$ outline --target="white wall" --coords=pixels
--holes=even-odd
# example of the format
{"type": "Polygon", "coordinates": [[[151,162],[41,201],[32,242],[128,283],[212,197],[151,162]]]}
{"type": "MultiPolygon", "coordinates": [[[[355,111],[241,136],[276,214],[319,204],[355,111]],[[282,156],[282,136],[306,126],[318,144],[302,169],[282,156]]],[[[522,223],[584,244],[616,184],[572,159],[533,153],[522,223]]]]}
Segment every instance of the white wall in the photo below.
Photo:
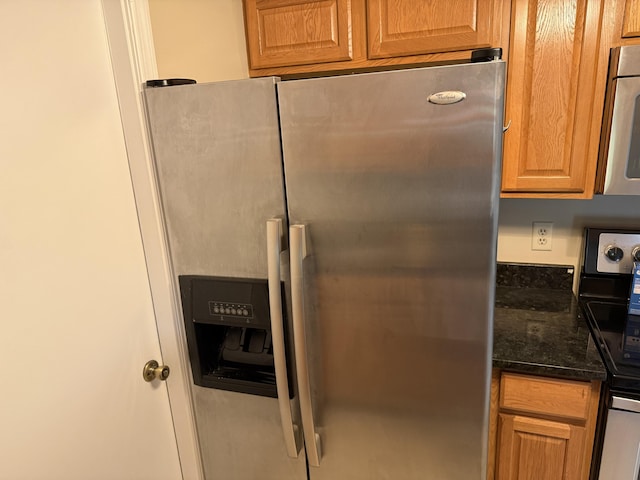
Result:
{"type": "Polygon", "coordinates": [[[178,77],[195,79],[200,83],[225,80],[247,78],[248,73],[242,4],[242,0],[149,0],[149,5],[159,77],[164,78],[178,77]]]}
{"type": "Polygon", "coordinates": [[[0,366],[0,479],[23,480],[182,479],[166,387],[144,383],[141,373],[144,363],[151,358],[161,358],[153,308],[135,204],[101,0],[1,0],[0,5],[0,55],[3,75],[0,93],[0,366]]]}
{"type": "Polygon", "coordinates": [[[580,265],[580,260],[583,230],[585,226],[624,227],[640,228],[640,197],[618,196],[598,196],[591,200],[508,199],[502,199],[500,203],[498,252],[498,261],[512,262],[575,265],[580,265]],[[552,251],[531,251],[532,221],[549,221],[554,222],[552,247],[552,251]]]}

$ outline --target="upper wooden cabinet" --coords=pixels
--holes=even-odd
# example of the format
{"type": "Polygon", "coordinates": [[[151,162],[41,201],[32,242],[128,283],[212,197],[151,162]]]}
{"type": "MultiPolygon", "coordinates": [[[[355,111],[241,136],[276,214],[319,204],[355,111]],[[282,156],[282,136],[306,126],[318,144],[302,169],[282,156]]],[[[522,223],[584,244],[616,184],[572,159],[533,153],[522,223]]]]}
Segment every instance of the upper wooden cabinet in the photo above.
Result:
{"type": "Polygon", "coordinates": [[[626,0],[625,5],[625,9],[623,18],[622,33],[622,38],[633,38],[640,37],[640,0],[626,0]]]}
{"type": "Polygon", "coordinates": [[[353,56],[352,51],[352,15],[350,2],[341,0],[304,1],[298,0],[245,0],[244,5],[249,58],[251,68],[258,68],[351,60],[353,56]]]}
{"type": "Polygon", "coordinates": [[[448,1],[398,0],[243,0],[250,76],[284,75],[329,72],[441,61],[469,59],[471,50],[486,47],[507,47],[502,35],[508,26],[508,3],[501,0],[452,0],[448,1]]]}
{"type": "Polygon", "coordinates": [[[495,1],[491,0],[452,0],[444,2],[407,0],[367,0],[368,55],[371,59],[472,49],[492,46],[495,1]]]}
{"type": "Polygon", "coordinates": [[[640,0],[606,0],[605,5],[602,32],[603,53],[607,56],[609,48],[640,43],[640,0]]]}
{"type": "Polygon", "coordinates": [[[592,198],[595,185],[610,49],[618,46],[640,43],[640,0],[512,0],[510,43],[510,61],[508,66],[506,120],[512,122],[510,130],[505,134],[504,143],[502,197],[517,197],[592,198]]]}
{"type": "Polygon", "coordinates": [[[513,0],[510,45],[510,59],[507,76],[506,119],[511,125],[504,138],[503,175],[502,192],[569,194],[578,197],[592,195],[597,157],[597,142],[589,142],[593,132],[597,135],[602,115],[602,102],[596,102],[596,79],[600,32],[604,0],[513,0]]]}

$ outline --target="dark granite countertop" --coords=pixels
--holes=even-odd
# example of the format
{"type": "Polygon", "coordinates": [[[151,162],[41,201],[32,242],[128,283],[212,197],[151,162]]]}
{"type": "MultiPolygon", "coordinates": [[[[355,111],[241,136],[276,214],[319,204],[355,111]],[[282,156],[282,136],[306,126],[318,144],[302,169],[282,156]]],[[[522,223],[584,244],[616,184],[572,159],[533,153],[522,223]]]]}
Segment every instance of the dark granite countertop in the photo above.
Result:
{"type": "Polygon", "coordinates": [[[526,266],[527,273],[511,264],[507,266],[500,264],[498,268],[494,322],[493,367],[525,373],[585,380],[605,380],[606,370],[590,334],[588,326],[580,315],[577,301],[571,289],[573,271],[572,267],[559,267],[537,266],[526,266]]]}

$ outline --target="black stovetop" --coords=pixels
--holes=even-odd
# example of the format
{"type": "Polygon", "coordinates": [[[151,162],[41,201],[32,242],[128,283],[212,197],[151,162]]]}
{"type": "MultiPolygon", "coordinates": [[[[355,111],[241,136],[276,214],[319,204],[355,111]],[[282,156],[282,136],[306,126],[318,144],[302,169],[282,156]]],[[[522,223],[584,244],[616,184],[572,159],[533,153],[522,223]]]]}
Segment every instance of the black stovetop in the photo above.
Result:
{"type": "Polygon", "coordinates": [[[640,348],[636,341],[640,327],[640,317],[628,315],[626,302],[584,298],[580,298],[580,304],[594,339],[608,371],[608,383],[611,388],[640,393],[640,348]]]}
{"type": "Polygon", "coordinates": [[[628,303],[632,277],[631,273],[633,261],[637,259],[640,248],[640,230],[618,230],[585,228],[583,264],[581,270],[579,290],[579,304],[607,370],[607,381],[609,388],[634,393],[640,393],[640,316],[628,315],[628,303]],[[607,252],[619,246],[619,256],[608,257],[607,252]]]}

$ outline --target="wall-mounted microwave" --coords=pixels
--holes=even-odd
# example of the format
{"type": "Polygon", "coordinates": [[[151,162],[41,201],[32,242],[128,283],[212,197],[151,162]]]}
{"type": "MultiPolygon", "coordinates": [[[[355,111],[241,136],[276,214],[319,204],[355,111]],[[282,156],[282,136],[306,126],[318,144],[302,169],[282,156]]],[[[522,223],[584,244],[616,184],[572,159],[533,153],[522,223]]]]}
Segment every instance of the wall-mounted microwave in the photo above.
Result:
{"type": "Polygon", "coordinates": [[[611,50],[603,123],[596,187],[596,193],[615,195],[640,195],[640,45],[618,47],[611,50]]]}

